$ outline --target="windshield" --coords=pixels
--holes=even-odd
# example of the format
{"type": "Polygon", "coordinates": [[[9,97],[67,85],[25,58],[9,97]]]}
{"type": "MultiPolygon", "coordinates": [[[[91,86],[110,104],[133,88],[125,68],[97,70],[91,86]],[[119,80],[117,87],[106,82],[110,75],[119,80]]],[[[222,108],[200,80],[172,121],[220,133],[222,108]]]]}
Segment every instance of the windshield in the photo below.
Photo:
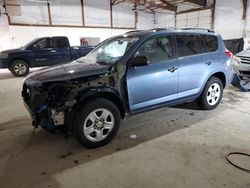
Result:
{"type": "Polygon", "coordinates": [[[89,61],[93,63],[104,64],[113,64],[120,60],[120,59],[125,53],[138,39],[137,37],[118,37],[120,38],[115,38],[102,43],[99,45],[87,55],[77,60],[78,61],[82,62],[89,61]]]}
{"type": "Polygon", "coordinates": [[[23,46],[21,46],[21,48],[25,48],[25,49],[29,47],[31,45],[36,41],[40,39],[35,38],[37,39],[34,39],[23,46]]]}

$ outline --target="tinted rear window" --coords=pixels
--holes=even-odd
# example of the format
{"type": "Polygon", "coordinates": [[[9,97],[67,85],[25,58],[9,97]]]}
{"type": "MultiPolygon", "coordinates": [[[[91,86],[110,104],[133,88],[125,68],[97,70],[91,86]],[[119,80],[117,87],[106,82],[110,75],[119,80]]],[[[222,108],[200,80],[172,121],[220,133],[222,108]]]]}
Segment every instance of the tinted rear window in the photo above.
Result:
{"type": "Polygon", "coordinates": [[[201,35],[202,38],[206,47],[208,52],[212,52],[217,50],[218,49],[218,45],[217,38],[216,36],[206,35],[201,35]]]}
{"type": "Polygon", "coordinates": [[[53,48],[64,48],[68,47],[68,43],[66,38],[53,38],[52,43],[53,48]]]}
{"type": "Polygon", "coordinates": [[[179,51],[179,56],[185,56],[194,55],[202,53],[200,39],[199,40],[199,35],[176,35],[178,51],[179,51]]]}

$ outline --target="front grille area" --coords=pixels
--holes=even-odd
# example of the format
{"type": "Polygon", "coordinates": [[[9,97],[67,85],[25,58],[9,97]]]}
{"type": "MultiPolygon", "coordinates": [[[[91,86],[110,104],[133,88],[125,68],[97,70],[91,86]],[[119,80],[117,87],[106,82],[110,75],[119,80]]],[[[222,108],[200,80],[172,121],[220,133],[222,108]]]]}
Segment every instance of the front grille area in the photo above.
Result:
{"type": "Polygon", "coordinates": [[[250,57],[240,56],[236,56],[238,57],[242,60],[239,61],[243,64],[249,64],[250,66],[250,57]]]}
{"type": "Polygon", "coordinates": [[[250,78],[250,71],[239,71],[242,76],[244,75],[245,76],[249,76],[250,78]]]}
{"type": "Polygon", "coordinates": [[[250,71],[239,71],[239,75],[241,79],[242,80],[246,80],[250,81],[250,71]]]}

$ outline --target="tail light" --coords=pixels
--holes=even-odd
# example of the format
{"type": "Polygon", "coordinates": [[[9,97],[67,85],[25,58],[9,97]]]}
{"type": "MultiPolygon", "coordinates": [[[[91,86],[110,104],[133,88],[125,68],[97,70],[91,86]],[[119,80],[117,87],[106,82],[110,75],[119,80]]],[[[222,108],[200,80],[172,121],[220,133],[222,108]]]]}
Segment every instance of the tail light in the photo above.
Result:
{"type": "Polygon", "coordinates": [[[234,57],[233,56],[232,52],[226,49],[226,51],[224,52],[226,55],[227,56],[230,58],[234,57]]]}

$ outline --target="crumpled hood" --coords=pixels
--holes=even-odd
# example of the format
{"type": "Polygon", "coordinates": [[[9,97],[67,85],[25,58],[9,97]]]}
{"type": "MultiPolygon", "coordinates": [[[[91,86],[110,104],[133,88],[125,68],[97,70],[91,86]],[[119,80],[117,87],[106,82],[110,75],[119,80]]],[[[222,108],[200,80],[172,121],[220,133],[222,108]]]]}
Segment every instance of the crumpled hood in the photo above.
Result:
{"type": "Polygon", "coordinates": [[[29,85],[39,84],[39,85],[43,83],[57,81],[64,81],[73,79],[78,78],[92,76],[104,74],[108,72],[110,66],[108,65],[102,65],[95,63],[73,61],[73,62],[66,64],[62,65],[54,66],[44,69],[36,71],[32,73],[25,78],[25,83],[29,85]]]}

